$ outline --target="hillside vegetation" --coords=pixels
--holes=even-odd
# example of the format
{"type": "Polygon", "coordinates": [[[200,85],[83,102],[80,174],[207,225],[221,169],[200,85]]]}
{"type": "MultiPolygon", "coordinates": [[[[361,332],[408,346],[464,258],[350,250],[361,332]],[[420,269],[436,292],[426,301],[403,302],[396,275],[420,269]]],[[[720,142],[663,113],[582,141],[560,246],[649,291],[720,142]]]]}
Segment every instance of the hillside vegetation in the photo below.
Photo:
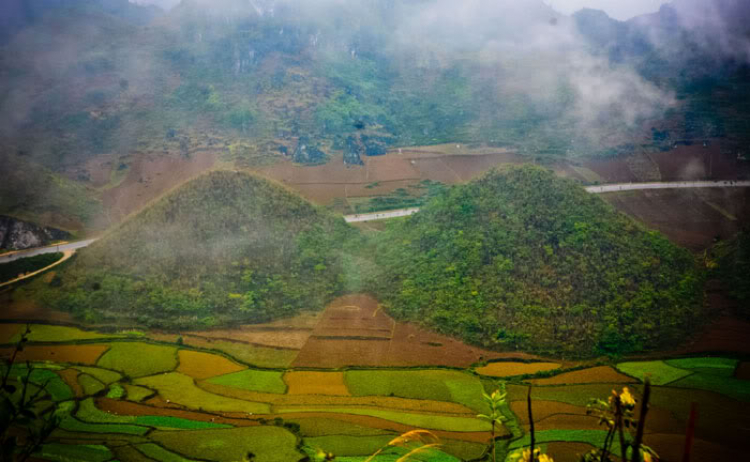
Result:
{"type": "Polygon", "coordinates": [[[116,321],[169,328],[208,326],[236,321],[260,322],[297,313],[301,309],[320,308],[342,288],[342,259],[338,243],[353,231],[339,218],[334,218],[279,186],[247,174],[232,172],[213,172],[192,181],[159,201],[86,249],[68,269],[45,290],[44,297],[51,305],[71,312],[87,321],[116,321]]]}
{"type": "Polygon", "coordinates": [[[656,346],[680,338],[693,324],[699,315],[701,278],[690,253],[669,243],[661,234],[646,229],[571,182],[556,178],[552,173],[536,167],[526,166],[493,172],[473,182],[447,190],[410,219],[396,223],[377,237],[374,253],[379,269],[373,288],[390,312],[401,319],[418,320],[438,330],[487,347],[510,347],[547,353],[580,354],[613,354],[656,346]]]}
{"type": "Polygon", "coordinates": [[[717,244],[712,251],[713,255],[716,259],[717,266],[714,270],[714,273],[725,282],[731,296],[741,302],[742,307],[740,314],[745,317],[750,317],[750,309],[746,306],[750,298],[750,247],[750,234],[747,230],[740,233],[733,239],[717,244]]]}
{"type": "Polygon", "coordinates": [[[436,330],[488,348],[517,349],[564,355],[616,354],[655,347],[679,339],[691,330],[699,313],[702,276],[690,252],[673,245],[657,232],[650,231],[575,184],[539,167],[523,166],[493,172],[473,182],[441,191],[414,217],[392,222],[383,232],[365,235],[267,180],[237,172],[214,172],[187,183],[82,252],[75,262],[50,283],[38,282],[44,301],[88,321],[138,324],[172,329],[259,322],[290,316],[304,309],[320,309],[336,294],[369,290],[379,297],[390,314],[401,319],[418,321],[436,330]]]}

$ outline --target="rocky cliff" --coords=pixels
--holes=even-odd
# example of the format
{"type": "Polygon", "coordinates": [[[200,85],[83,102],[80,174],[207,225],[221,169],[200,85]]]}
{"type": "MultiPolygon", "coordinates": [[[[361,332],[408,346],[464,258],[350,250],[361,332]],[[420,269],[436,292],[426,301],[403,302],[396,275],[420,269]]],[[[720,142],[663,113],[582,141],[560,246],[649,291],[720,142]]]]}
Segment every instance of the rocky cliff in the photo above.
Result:
{"type": "Polygon", "coordinates": [[[0,249],[5,250],[19,250],[46,245],[54,241],[67,239],[71,236],[67,232],[52,228],[44,227],[10,217],[0,215],[0,249]]]}

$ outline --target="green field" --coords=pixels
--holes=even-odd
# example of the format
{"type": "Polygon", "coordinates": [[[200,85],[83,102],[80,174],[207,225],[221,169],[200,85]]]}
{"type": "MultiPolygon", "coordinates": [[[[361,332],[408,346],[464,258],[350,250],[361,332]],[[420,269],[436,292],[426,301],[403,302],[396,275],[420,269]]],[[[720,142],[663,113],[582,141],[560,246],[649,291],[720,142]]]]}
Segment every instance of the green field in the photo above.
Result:
{"type": "Polygon", "coordinates": [[[274,371],[265,371],[249,369],[212,378],[208,380],[211,383],[250,391],[254,391],[266,393],[276,393],[281,394],[285,393],[287,388],[282,378],[283,373],[274,371]]]}
{"type": "Polygon", "coordinates": [[[133,378],[147,376],[163,372],[173,371],[177,366],[177,349],[173,347],[168,347],[137,342],[119,342],[112,344],[111,348],[101,357],[97,363],[100,367],[119,371],[133,378]]]}

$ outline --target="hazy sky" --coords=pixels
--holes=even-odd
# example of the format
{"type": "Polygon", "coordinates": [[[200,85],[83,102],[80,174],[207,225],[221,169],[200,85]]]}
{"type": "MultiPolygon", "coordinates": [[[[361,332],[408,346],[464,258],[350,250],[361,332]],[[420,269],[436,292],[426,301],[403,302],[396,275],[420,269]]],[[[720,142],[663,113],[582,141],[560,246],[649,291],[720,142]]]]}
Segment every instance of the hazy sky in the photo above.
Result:
{"type": "Polygon", "coordinates": [[[611,17],[621,20],[626,20],[638,15],[656,12],[662,4],[667,3],[667,0],[543,0],[559,12],[566,14],[570,14],[583,8],[590,8],[604,10],[611,17]]]}

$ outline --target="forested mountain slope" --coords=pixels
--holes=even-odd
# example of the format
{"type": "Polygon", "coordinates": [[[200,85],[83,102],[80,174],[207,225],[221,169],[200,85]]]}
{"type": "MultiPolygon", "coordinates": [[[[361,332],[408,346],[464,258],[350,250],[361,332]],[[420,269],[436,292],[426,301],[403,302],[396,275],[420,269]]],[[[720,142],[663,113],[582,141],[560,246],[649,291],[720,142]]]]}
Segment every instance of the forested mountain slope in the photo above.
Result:
{"type": "Polygon", "coordinates": [[[697,321],[701,305],[701,274],[688,251],[677,247],[657,232],[650,231],[568,180],[559,179],[544,169],[528,166],[494,172],[463,186],[456,186],[431,201],[419,213],[378,235],[374,253],[380,272],[372,287],[390,312],[400,318],[418,321],[436,329],[488,347],[515,347],[530,351],[576,355],[620,353],[664,344],[682,338],[697,321]]]}
{"type": "Polygon", "coordinates": [[[247,174],[232,172],[212,172],[192,181],[152,205],[89,247],[50,284],[44,284],[42,298],[55,307],[66,310],[87,321],[115,322],[172,328],[209,326],[231,322],[260,322],[295,314],[300,310],[320,308],[344,286],[341,243],[354,231],[340,218],[333,217],[279,186],[247,174]]]}

